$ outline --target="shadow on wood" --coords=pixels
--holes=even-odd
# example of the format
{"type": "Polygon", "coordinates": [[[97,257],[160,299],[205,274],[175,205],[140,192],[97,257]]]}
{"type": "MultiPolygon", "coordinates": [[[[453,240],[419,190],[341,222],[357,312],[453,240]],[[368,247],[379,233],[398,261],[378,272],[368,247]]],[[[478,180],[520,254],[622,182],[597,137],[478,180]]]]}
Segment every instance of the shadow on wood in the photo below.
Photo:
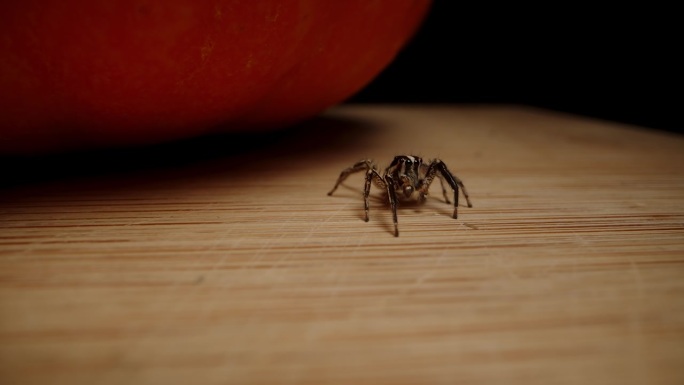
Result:
{"type": "Polygon", "coordinates": [[[17,186],[38,185],[53,189],[64,182],[93,184],[104,183],[103,188],[114,189],[143,188],[147,181],[162,177],[167,181],[176,179],[180,183],[187,183],[196,176],[206,177],[207,173],[222,175],[227,178],[237,179],[255,175],[274,168],[287,172],[289,165],[295,162],[300,166],[319,161],[321,157],[330,156],[357,144],[371,131],[375,129],[374,125],[370,122],[339,117],[321,117],[283,130],[268,132],[225,133],[149,146],[94,150],[35,157],[0,157],[1,171],[0,187],[7,193],[17,186]]]}

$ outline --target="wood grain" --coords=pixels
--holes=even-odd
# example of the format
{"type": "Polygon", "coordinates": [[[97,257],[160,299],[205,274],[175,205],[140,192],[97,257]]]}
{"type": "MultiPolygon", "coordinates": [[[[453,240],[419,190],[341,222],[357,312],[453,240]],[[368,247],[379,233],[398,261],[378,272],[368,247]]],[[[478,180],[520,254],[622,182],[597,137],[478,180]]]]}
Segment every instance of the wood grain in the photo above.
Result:
{"type": "Polygon", "coordinates": [[[317,121],[282,133],[227,136],[151,149],[53,157],[11,166],[15,180],[0,192],[0,383],[5,384],[518,384],[684,384],[684,137],[517,106],[343,106],[330,111],[317,121]],[[369,223],[362,222],[362,175],[353,176],[331,197],[326,195],[341,169],[366,156],[384,165],[401,152],[441,158],[467,184],[474,206],[453,219],[436,186],[426,205],[403,205],[399,212],[400,238],[393,237],[390,213],[374,189],[369,223]]]}

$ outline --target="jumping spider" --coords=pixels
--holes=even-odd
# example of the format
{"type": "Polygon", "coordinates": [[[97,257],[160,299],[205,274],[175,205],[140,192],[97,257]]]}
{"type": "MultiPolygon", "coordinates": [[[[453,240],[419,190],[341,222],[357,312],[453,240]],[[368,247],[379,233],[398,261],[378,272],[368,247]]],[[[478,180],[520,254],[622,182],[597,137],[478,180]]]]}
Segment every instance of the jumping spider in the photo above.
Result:
{"type": "Polygon", "coordinates": [[[444,184],[445,180],[454,191],[454,207],[453,218],[457,219],[458,211],[459,191],[460,187],[466,200],[468,207],[472,207],[470,200],[463,182],[449,171],[446,165],[439,159],[432,160],[426,165],[419,156],[401,155],[395,157],[391,164],[385,169],[384,175],[381,176],[374,162],[368,159],[362,160],[343,170],[340,174],[335,185],[327,195],[332,195],[341,183],[351,174],[362,171],[366,172],[364,195],[365,221],[369,221],[369,195],[372,181],[380,188],[386,190],[388,199],[392,210],[395,233],[398,237],[397,204],[397,197],[403,200],[408,200],[418,193],[417,197],[420,203],[425,201],[429,187],[436,176],[440,181],[446,203],[450,204],[444,184]]]}

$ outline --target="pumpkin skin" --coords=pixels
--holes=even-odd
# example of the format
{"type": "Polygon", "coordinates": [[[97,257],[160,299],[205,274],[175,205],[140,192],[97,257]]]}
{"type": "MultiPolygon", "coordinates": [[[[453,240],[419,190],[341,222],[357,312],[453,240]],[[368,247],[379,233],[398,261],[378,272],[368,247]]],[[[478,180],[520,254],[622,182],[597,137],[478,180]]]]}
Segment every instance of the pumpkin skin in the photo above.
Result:
{"type": "Polygon", "coordinates": [[[214,131],[229,131],[274,129],[302,121],[343,100],[359,90],[385,68],[415,31],[429,8],[430,0],[260,0],[256,1],[154,0],[26,0],[0,3],[0,152],[7,154],[51,152],[82,148],[150,143],[200,135],[214,131]]]}

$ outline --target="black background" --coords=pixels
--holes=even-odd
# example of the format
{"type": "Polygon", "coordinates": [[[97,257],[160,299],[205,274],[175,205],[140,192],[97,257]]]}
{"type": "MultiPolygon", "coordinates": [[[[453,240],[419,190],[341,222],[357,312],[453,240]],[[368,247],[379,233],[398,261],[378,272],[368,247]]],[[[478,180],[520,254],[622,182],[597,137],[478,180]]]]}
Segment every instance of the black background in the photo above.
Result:
{"type": "Polygon", "coordinates": [[[437,0],[417,34],[386,70],[368,86],[352,98],[349,102],[364,103],[506,103],[523,104],[684,133],[684,120],[680,112],[682,88],[682,20],[678,20],[679,10],[639,4],[632,6],[622,4],[609,8],[563,4],[526,6],[522,5],[467,4],[452,0],[437,0]]]}

